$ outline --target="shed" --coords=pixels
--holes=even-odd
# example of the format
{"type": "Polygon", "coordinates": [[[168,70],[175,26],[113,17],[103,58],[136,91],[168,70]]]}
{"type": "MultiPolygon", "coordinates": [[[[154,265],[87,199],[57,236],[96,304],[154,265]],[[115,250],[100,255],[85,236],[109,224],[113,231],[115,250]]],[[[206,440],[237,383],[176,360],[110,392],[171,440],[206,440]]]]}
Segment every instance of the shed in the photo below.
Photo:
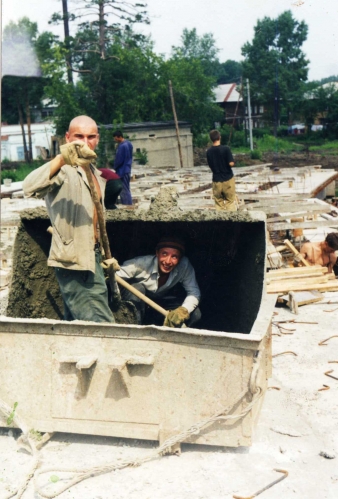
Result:
{"type": "MultiPolygon", "coordinates": [[[[159,122],[126,123],[123,127],[123,133],[125,137],[132,142],[134,150],[134,154],[145,149],[147,153],[148,161],[148,166],[166,167],[180,166],[178,147],[174,121],[163,121],[159,122]]],[[[183,161],[183,166],[189,168],[193,167],[193,148],[191,128],[191,123],[184,121],[178,121],[183,161]]],[[[105,125],[106,130],[111,130],[113,125],[105,125]]]]}

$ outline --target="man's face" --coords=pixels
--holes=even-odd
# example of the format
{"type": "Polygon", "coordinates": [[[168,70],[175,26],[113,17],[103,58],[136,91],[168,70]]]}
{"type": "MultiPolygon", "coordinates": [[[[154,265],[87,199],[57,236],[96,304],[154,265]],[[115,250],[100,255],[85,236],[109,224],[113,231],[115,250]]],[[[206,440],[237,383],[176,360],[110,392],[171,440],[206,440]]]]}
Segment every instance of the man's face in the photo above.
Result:
{"type": "Polygon", "coordinates": [[[120,137],[114,136],[114,140],[117,144],[118,143],[122,142],[123,138],[124,137],[120,137]]]}
{"type": "Polygon", "coordinates": [[[66,139],[67,143],[77,141],[81,141],[87,144],[91,150],[95,150],[95,149],[99,142],[99,136],[98,131],[96,125],[84,125],[79,124],[72,126],[66,134],[66,139]]]}
{"type": "Polygon", "coordinates": [[[180,250],[168,247],[160,249],[156,251],[156,255],[158,260],[158,265],[160,273],[168,274],[177,266],[181,259],[181,254],[180,250]]]}

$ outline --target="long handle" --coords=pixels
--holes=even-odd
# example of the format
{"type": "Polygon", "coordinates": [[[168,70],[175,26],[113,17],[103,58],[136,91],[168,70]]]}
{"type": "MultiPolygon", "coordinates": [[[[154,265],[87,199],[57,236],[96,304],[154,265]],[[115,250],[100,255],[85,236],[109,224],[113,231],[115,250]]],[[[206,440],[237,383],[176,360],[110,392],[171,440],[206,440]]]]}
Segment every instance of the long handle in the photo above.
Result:
{"type": "MultiPolygon", "coordinates": [[[[105,222],[102,205],[101,205],[98,194],[95,187],[93,178],[89,162],[83,165],[87,178],[90,187],[92,199],[96,209],[97,213],[101,239],[106,259],[111,259],[112,257],[110,249],[109,240],[107,234],[105,222]]],[[[120,299],[118,287],[116,285],[116,279],[115,272],[112,266],[109,266],[107,270],[108,275],[111,289],[114,296],[114,301],[118,302],[120,299]]]]}
{"type": "Polygon", "coordinates": [[[129,291],[160,313],[164,316],[166,317],[168,315],[168,311],[163,308],[156,303],[145,295],[116,274],[115,273],[115,278],[117,283],[118,283],[124,287],[129,291]]]}
{"type": "Polygon", "coordinates": [[[311,266],[298,251],[288,239],[286,239],[285,238],[284,243],[294,254],[298,256],[303,264],[303,265],[308,267],[311,266]]]}

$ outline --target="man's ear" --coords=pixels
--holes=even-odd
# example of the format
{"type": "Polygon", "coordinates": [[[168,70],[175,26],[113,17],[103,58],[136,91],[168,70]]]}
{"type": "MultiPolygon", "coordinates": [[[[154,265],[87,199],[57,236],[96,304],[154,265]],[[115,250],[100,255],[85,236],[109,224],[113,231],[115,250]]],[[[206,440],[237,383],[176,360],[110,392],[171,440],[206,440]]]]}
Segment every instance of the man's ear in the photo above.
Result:
{"type": "Polygon", "coordinates": [[[66,142],[69,143],[70,142],[69,139],[69,132],[67,131],[65,135],[66,142]]]}

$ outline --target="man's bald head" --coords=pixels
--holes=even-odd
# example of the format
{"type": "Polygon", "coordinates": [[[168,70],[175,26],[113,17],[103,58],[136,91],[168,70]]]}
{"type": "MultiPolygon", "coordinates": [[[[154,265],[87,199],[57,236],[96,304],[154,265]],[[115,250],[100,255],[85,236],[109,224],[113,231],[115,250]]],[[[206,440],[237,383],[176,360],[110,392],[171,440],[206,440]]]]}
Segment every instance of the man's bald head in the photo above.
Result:
{"type": "Polygon", "coordinates": [[[90,149],[94,150],[99,142],[99,137],[98,128],[96,122],[91,118],[85,115],[75,117],[70,123],[68,131],[67,131],[65,136],[67,142],[81,141],[86,143],[90,149]]]}

